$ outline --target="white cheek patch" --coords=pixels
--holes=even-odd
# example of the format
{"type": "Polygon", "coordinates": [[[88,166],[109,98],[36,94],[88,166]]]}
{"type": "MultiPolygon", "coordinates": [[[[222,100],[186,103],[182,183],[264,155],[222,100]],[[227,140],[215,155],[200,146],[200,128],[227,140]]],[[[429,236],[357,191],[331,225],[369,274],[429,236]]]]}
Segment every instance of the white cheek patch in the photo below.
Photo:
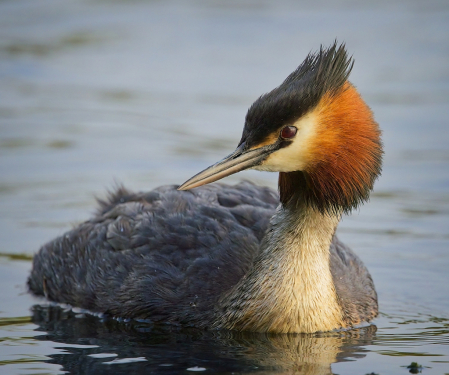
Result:
{"type": "Polygon", "coordinates": [[[276,172],[288,172],[304,170],[307,165],[310,161],[310,154],[309,152],[310,146],[316,133],[317,114],[311,112],[295,122],[293,126],[297,127],[298,130],[296,135],[289,146],[285,147],[274,152],[260,165],[253,168],[258,170],[276,172]]]}

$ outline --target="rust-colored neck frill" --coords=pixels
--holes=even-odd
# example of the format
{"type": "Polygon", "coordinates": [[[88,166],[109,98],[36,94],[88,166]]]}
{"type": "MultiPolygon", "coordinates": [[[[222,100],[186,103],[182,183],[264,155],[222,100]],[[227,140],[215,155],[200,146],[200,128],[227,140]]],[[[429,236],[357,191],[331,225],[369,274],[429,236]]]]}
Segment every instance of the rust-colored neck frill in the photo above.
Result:
{"type": "Polygon", "coordinates": [[[316,134],[309,151],[311,156],[310,161],[305,171],[279,173],[279,188],[281,201],[284,206],[289,203],[294,204],[294,199],[301,199],[321,212],[349,212],[368,199],[375,180],[380,175],[382,160],[382,144],[380,138],[380,131],[371,111],[354,87],[348,81],[337,93],[325,95],[313,111],[317,115],[316,134]]]}
{"type": "Polygon", "coordinates": [[[307,189],[307,185],[306,178],[304,172],[298,171],[294,172],[280,172],[279,177],[278,184],[280,196],[280,202],[285,206],[295,197],[297,201],[299,199],[306,200],[306,194],[312,190],[307,189]]]}

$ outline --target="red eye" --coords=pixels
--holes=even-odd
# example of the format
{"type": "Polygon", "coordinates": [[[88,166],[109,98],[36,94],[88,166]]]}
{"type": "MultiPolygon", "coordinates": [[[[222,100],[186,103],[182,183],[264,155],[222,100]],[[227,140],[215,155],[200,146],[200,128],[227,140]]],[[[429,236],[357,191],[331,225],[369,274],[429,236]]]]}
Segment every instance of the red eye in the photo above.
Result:
{"type": "Polygon", "coordinates": [[[295,136],[297,132],[297,128],[293,126],[286,126],[281,130],[280,134],[281,138],[285,139],[289,139],[294,137],[295,136]]]}

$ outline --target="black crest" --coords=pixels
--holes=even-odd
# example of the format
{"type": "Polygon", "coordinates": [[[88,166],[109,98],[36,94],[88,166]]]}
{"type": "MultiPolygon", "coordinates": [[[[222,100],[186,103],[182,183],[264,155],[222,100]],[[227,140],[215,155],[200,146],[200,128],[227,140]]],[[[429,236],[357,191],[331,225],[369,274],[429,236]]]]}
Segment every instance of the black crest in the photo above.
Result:
{"type": "Polygon", "coordinates": [[[321,47],[318,52],[310,53],[299,67],[286,78],[282,84],[270,92],[259,97],[250,107],[246,116],[244,131],[240,143],[246,141],[249,147],[262,141],[271,133],[282,126],[293,122],[315,107],[325,93],[337,93],[346,81],[352,69],[353,61],[347,54],[344,43],[339,45],[336,40],[333,45],[328,48],[321,47]]]}

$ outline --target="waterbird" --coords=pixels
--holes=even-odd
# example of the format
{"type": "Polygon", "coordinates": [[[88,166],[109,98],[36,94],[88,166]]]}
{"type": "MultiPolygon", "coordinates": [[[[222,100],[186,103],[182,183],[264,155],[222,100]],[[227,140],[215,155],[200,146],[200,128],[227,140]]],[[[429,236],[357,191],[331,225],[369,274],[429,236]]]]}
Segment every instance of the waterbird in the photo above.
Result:
{"type": "Polygon", "coordinates": [[[381,133],[371,110],[348,79],[354,60],[348,56],[345,45],[336,43],[311,53],[279,86],[258,98],[248,109],[241,139],[235,151],[179,186],[164,186],[145,193],[134,193],[120,186],[104,200],[99,200],[99,207],[94,217],[42,247],[35,256],[28,284],[30,291],[53,301],[67,304],[121,319],[145,319],[153,322],[212,329],[278,333],[308,333],[352,328],[372,320],[378,313],[377,294],[370,274],[359,258],[336,237],[335,232],[342,215],[350,212],[368,199],[374,183],[381,171],[382,153],[381,133]],[[246,169],[279,172],[279,194],[270,189],[245,182],[232,186],[224,184],[205,185],[246,169]]]}

